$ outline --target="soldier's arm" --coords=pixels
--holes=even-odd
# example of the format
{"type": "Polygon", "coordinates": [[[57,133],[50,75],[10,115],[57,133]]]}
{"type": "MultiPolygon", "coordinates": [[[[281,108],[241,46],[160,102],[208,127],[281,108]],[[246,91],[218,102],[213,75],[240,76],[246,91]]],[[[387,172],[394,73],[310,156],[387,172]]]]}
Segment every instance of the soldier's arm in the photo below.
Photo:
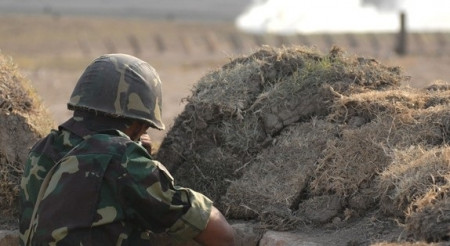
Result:
{"type": "Polygon", "coordinates": [[[156,233],[165,231],[169,236],[184,241],[193,239],[203,245],[210,246],[228,246],[234,245],[234,237],[233,230],[224,217],[212,204],[211,200],[202,194],[190,189],[174,185],[174,179],[163,165],[157,161],[144,158],[143,148],[136,148],[130,145],[128,146],[136,151],[129,150],[126,159],[121,163],[127,163],[126,168],[127,175],[122,178],[120,183],[124,185],[122,194],[127,202],[128,211],[133,215],[144,219],[140,221],[140,227],[148,229],[156,233]]]}
{"type": "Polygon", "coordinates": [[[219,210],[213,206],[211,212],[206,228],[193,239],[202,245],[209,246],[235,246],[235,241],[234,234],[233,230],[219,210]]]}

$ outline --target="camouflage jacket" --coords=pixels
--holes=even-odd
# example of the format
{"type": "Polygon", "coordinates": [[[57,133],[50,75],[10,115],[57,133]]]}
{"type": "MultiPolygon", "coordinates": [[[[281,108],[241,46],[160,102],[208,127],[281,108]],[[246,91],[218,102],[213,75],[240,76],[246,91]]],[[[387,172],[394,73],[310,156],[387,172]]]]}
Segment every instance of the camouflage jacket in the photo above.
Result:
{"type": "Polygon", "coordinates": [[[192,190],[176,186],[172,177],[162,164],[152,159],[145,149],[131,140],[122,132],[114,130],[92,132],[85,129],[86,122],[79,122],[72,118],[39,142],[32,148],[25,169],[20,191],[21,212],[20,223],[21,245],[25,245],[25,239],[30,238],[32,245],[152,245],[148,240],[148,232],[164,232],[176,238],[183,240],[191,239],[206,227],[212,204],[208,198],[192,190]],[[48,172],[55,164],[56,166],[38,207],[31,231],[29,230],[33,212],[41,185],[48,172]]]}

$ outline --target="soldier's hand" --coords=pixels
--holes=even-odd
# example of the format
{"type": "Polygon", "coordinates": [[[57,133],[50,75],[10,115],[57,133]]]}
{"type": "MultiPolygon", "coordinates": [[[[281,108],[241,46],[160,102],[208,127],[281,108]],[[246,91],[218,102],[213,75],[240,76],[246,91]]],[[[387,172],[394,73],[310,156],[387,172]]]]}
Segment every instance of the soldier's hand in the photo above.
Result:
{"type": "Polygon", "coordinates": [[[147,134],[143,134],[142,136],[141,134],[140,141],[143,147],[147,150],[149,154],[152,154],[152,142],[150,136],[147,134]]]}

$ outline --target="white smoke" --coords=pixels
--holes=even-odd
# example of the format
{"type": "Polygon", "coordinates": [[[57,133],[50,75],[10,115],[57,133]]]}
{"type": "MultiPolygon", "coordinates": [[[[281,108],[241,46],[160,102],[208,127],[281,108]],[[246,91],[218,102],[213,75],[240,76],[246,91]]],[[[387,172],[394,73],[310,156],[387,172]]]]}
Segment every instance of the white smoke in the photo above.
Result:
{"type": "Polygon", "coordinates": [[[450,0],[432,0],[428,1],[420,0],[301,0],[256,0],[248,11],[239,16],[236,21],[236,25],[241,29],[247,32],[258,33],[279,33],[283,34],[302,33],[325,33],[348,32],[397,32],[400,26],[399,13],[404,12],[407,17],[407,28],[412,31],[450,31],[450,0]]]}
{"type": "Polygon", "coordinates": [[[378,9],[384,11],[397,11],[402,10],[403,0],[362,0],[362,5],[370,5],[374,6],[378,9]]]}

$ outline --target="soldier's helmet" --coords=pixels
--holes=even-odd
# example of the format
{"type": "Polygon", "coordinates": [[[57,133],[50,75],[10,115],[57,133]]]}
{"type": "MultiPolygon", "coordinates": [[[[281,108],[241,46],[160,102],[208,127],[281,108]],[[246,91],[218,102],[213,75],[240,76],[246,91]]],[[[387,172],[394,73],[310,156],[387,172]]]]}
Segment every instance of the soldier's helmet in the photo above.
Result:
{"type": "Polygon", "coordinates": [[[139,59],[133,56],[124,54],[108,54],[95,59],[85,70],[79,79],[72,93],[68,106],[69,110],[74,110],[78,109],[98,112],[115,117],[121,117],[139,120],[147,122],[154,128],[162,130],[165,128],[161,118],[162,112],[162,101],[161,82],[159,76],[153,67],[146,62],[139,59]]]}

